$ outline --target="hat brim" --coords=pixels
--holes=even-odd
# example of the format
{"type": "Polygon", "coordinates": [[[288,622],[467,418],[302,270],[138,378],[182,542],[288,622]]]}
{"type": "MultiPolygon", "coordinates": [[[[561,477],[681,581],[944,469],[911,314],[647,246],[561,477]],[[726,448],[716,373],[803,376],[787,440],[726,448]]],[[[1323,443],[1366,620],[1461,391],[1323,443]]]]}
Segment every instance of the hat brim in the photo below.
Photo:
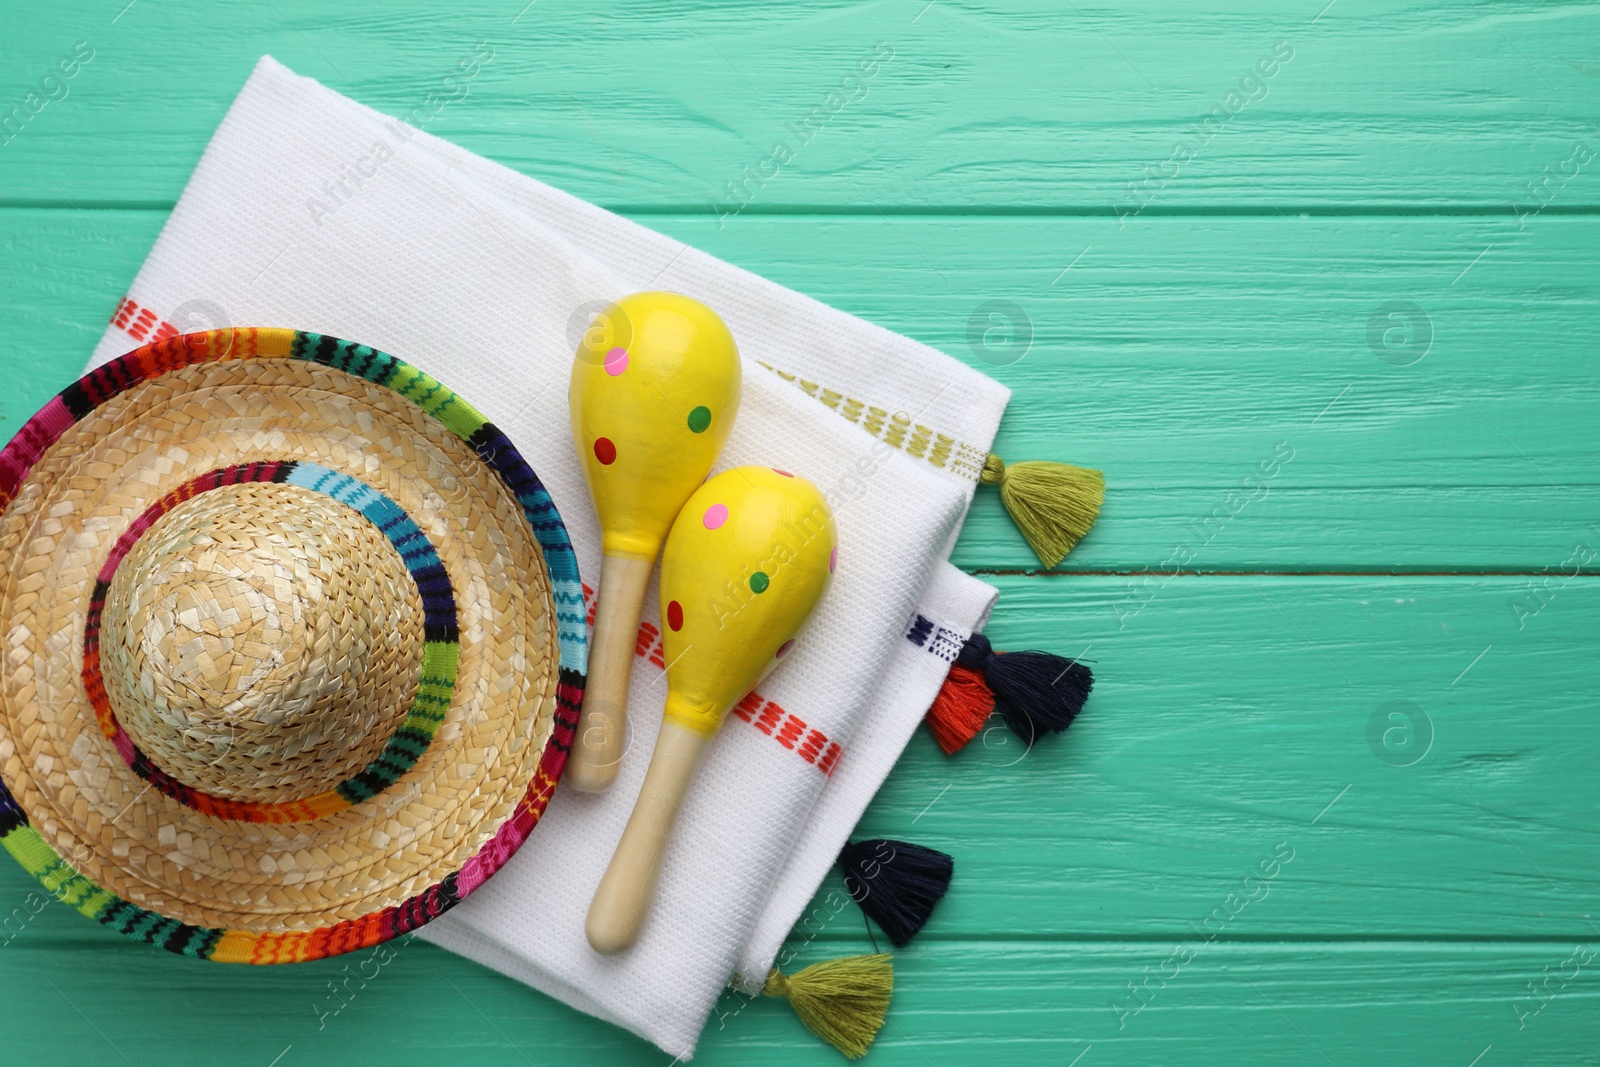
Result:
{"type": "Polygon", "coordinates": [[[510,442],[473,407],[415,368],[371,348],[315,334],[275,329],[233,329],[168,338],[131,352],[75,382],[29,421],[0,455],[0,845],[60,899],[120,933],[187,955],[229,962],[273,963],[313,959],[374,945],[416,928],[456,904],[504,864],[538,823],[565,765],[582,697],[586,656],[581,586],[572,547],[550,496],[510,442]],[[124,760],[84,686],[83,649],[97,573],[132,524],[162,498],[216,471],[263,463],[313,464],[370,485],[424,528],[449,576],[460,618],[455,682],[438,735],[414,762],[370,796],[355,795],[298,819],[272,820],[186,803],[124,760]]]}

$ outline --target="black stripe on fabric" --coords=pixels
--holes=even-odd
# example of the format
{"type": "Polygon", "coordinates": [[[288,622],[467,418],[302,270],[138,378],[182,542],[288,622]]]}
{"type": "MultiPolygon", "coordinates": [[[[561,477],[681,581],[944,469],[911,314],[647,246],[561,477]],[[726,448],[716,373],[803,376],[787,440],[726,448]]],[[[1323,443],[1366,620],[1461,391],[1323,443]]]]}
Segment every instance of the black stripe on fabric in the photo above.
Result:
{"type": "Polygon", "coordinates": [[[132,922],[136,922],[143,913],[141,909],[123,900],[118,900],[98,916],[98,921],[120,934],[128,934],[132,922]]]}
{"type": "Polygon", "coordinates": [[[0,781],[0,837],[3,837],[15,830],[29,824],[26,815],[4,784],[0,781]]]}
{"type": "Polygon", "coordinates": [[[189,940],[180,951],[185,955],[201,959],[209,958],[216,945],[223,935],[221,930],[196,927],[188,927],[189,935],[189,940]]]}
{"type": "Polygon", "coordinates": [[[430,744],[432,739],[416,728],[410,727],[403,727],[394,734],[386,746],[386,751],[391,748],[410,756],[413,761],[419,758],[430,744]]]}
{"type": "Polygon", "coordinates": [[[382,791],[389,783],[368,771],[361,771],[336,787],[336,791],[353,805],[361,803],[382,791]]]}
{"type": "Polygon", "coordinates": [[[401,361],[394,357],[380,352],[374,352],[374,357],[380,361],[379,369],[375,372],[369,372],[366,377],[375,384],[387,386],[394,376],[396,368],[401,361]]]}
{"type": "Polygon", "coordinates": [[[161,947],[168,951],[180,954],[188,954],[188,948],[196,929],[180,922],[173,921],[170,929],[165,928],[166,934],[161,943],[161,947]]]}
{"type": "Polygon", "coordinates": [[[93,410],[94,405],[86,391],[82,379],[70,385],[59,394],[61,400],[76,421],[81,420],[93,410]]]}

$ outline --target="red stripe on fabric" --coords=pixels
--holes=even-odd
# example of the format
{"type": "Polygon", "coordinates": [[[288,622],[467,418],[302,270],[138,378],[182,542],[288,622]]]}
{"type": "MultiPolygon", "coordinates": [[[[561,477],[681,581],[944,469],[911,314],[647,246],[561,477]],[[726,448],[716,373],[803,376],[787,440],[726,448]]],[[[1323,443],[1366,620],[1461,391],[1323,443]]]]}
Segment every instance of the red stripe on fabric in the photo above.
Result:
{"type": "Polygon", "coordinates": [[[841,746],[836,742],[830,742],[826,751],[817,763],[817,767],[823,773],[830,776],[842,752],[841,746]]]}
{"type": "MultiPolygon", "coordinates": [[[[839,744],[830,740],[822,731],[807,726],[803,721],[790,715],[781,732],[776,729],[788,714],[782,707],[765,700],[759,693],[752,691],[740,700],[731,710],[733,715],[776,739],[825,774],[830,774],[843,750],[839,744]]],[[[659,668],[664,668],[664,650],[658,639],[662,632],[650,622],[642,622],[636,640],[636,655],[649,661],[659,668]]],[[[588,625],[593,626],[597,599],[595,590],[586,583],[582,585],[588,625]]],[[[563,766],[567,757],[563,753],[560,760],[563,766]]]]}
{"type": "Polygon", "coordinates": [[[636,639],[636,656],[647,656],[659,632],[653,625],[647,622],[641,622],[636,639]]]}
{"type": "Polygon", "coordinates": [[[805,732],[808,724],[791,714],[776,734],[776,741],[787,748],[793,749],[796,743],[805,732]]]}
{"type": "MultiPolygon", "coordinates": [[[[786,712],[783,708],[753,691],[740,700],[730,711],[733,715],[767,734],[826,774],[830,774],[842,751],[839,743],[830,741],[825,734],[786,712]]],[[[648,622],[641,622],[636,641],[635,653],[660,668],[664,668],[663,647],[659,640],[661,633],[656,626],[648,622]]],[[[582,587],[591,625],[593,620],[595,591],[586,584],[582,587]]]]}
{"type": "Polygon", "coordinates": [[[783,717],[787,714],[784,709],[772,702],[766,702],[762,708],[759,716],[754,725],[763,732],[771,735],[783,717]]]}
{"type": "Polygon", "coordinates": [[[747,722],[753,722],[756,711],[764,699],[752,691],[739,701],[732,710],[735,715],[747,722]]]}
{"type": "Polygon", "coordinates": [[[796,752],[808,762],[814,763],[827,739],[821,731],[812,729],[796,752]]]}
{"type": "Polygon", "coordinates": [[[556,692],[558,701],[567,708],[573,709],[580,708],[583,695],[583,689],[576,686],[571,686],[564,683],[558,683],[556,692]]]}

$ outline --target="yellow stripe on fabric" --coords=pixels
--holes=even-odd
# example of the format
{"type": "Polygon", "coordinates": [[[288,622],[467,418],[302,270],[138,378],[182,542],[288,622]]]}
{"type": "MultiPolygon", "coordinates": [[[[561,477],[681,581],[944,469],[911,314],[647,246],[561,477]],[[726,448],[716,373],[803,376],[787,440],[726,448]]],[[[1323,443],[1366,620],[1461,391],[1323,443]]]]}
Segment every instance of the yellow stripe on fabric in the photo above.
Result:
{"type": "Polygon", "coordinates": [[[860,426],[873,436],[934,466],[977,481],[988,453],[962,442],[921,423],[915,423],[903,410],[892,413],[886,409],[824,387],[762,361],[761,365],[784,380],[794,384],[851,422],[860,426]]]}
{"type": "Polygon", "coordinates": [[[228,931],[218,941],[209,957],[213,961],[227,963],[252,963],[259,937],[252,933],[237,931],[228,931]]]}
{"type": "Polygon", "coordinates": [[[282,328],[263,328],[257,330],[256,343],[257,355],[270,358],[288,358],[291,354],[296,331],[282,328]]]}

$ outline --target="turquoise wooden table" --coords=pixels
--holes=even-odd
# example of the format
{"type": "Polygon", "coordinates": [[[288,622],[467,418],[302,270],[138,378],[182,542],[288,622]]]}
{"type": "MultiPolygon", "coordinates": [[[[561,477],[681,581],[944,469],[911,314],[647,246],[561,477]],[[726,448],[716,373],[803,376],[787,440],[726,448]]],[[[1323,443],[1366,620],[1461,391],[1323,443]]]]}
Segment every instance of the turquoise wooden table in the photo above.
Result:
{"type": "MultiPolygon", "coordinates": [[[[971,0],[569,3],[564,0],[206,4],[188,0],[64,0],[8,11],[0,39],[1,427],[6,435],[81,368],[218,121],[262,52],[384,112],[409,115],[479,41],[494,52],[467,94],[428,118],[428,130],[971,363],[1016,390],[998,452],[1101,466],[1110,485],[1101,524],[1061,567],[1044,574],[989,493],[980,496],[954,559],[1003,589],[990,633],[999,647],[1038,646],[1093,660],[1100,685],[1075,727],[1031,751],[980,742],[951,760],[920,735],[865,818],[862,834],[908,837],[956,856],[955,884],[923,936],[896,956],[897,990],[873,1064],[1560,1064],[1600,1062],[1600,846],[1595,654],[1600,632],[1600,361],[1600,6],[1509,0],[1359,0],[976,3],[971,0]],[[69,81],[45,79],[73,50],[92,55],[69,81]],[[844,82],[860,59],[890,55],[864,86],[844,82]]],[[[427,944],[410,945],[334,1017],[318,1020],[340,962],[255,970],[197,964],[124,941],[39,895],[19,867],[0,863],[0,1062],[183,1065],[664,1063],[648,1045],[427,944]]],[[[703,1063],[838,1063],[780,1003],[727,997],[700,1046],[703,1063]]],[[[794,942],[799,963],[864,950],[866,933],[853,921],[794,942]]]]}

